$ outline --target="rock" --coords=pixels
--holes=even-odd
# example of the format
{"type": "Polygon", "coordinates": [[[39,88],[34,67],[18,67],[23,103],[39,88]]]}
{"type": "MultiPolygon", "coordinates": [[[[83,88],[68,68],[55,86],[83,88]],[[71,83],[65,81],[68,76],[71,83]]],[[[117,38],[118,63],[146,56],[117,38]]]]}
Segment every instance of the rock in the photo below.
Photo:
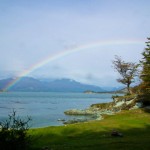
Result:
{"type": "Polygon", "coordinates": [[[102,120],[103,118],[101,114],[97,114],[96,119],[97,120],[102,120]]]}
{"type": "Polygon", "coordinates": [[[104,103],[96,104],[92,104],[90,108],[95,109],[104,110],[108,109],[106,110],[111,110],[114,104],[114,102],[110,102],[108,103],[104,103]]]}
{"type": "Polygon", "coordinates": [[[146,106],[145,109],[150,109],[150,106],[146,106]]]}
{"type": "Polygon", "coordinates": [[[45,147],[44,147],[40,150],[50,150],[47,146],[45,147]]]}
{"type": "Polygon", "coordinates": [[[125,102],[124,101],[121,101],[117,102],[114,106],[114,107],[118,107],[122,106],[125,102]]]}
{"type": "Polygon", "coordinates": [[[130,95],[128,96],[121,96],[113,97],[113,102],[105,103],[93,104],[88,108],[83,110],[75,109],[68,110],[64,112],[67,115],[77,115],[75,116],[82,115],[80,116],[88,115],[92,115],[89,117],[91,118],[86,120],[82,119],[81,120],[79,119],[70,120],[66,121],[62,120],[59,121],[64,121],[65,124],[75,123],[88,121],[93,120],[102,120],[104,116],[101,115],[114,115],[116,113],[120,112],[122,110],[127,110],[140,108],[142,107],[142,103],[137,103],[137,100],[136,95],[130,95]]]}
{"type": "Polygon", "coordinates": [[[111,136],[116,137],[123,137],[123,134],[115,130],[114,129],[111,133],[111,136]]]}
{"type": "Polygon", "coordinates": [[[92,115],[96,113],[88,109],[83,110],[75,109],[71,109],[73,110],[68,110],[64,112],[66,115],[92,115]]]}
{"type": "Polygon", "coordinates": [[[69,120],[62,123],[67,124],[73,124],[83,122],[87,122],[89,120],[85,119],[72,119],[74,120],[69,120]]]}
{"type": "Polygon", "coordinates": [[[132,109],[142,108],[143,107],[143,103],[139,102],[135,103],[135,105],[132,109]]]}
{"type": "Polygon", "coordinates": [[[102,110],[104,111],[100,111],[100,114],[113,115],[114,115],[114,112],[111,110],[102,110]]]}
{"type": "Polygon", "coordinates": [[[64,119],[59,119],[56,121],[60,121],[64,122],[66,120],[64,119]]]}
{"type": "Polygon", "coordinates": [[[129,100],[131,101],[126,101],[127,106],[128,105],[134,102],[134,99],[129,100]]]}

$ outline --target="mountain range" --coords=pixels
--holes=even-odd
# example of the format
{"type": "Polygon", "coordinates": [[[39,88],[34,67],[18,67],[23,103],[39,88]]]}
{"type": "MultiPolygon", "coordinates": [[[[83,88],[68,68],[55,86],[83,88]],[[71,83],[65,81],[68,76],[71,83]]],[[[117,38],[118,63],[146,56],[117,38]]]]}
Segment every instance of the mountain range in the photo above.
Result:
{"type": "MultiPolygon", "coordinates": [[[[87,90],[104,92],[105,90],[97,86],[84,84],[81,83],[73,80],[67,79],[48,80],[41,80],[30,77],[22,77],[20,81],[15,83],[12,87],[8,88],[8,91],[15,91],[32,92],[83,92],[87,90]]],[[[12,78],[6,78],[8,79],[4,79],[0,80],[0,90],[2,90],[10,83],[15,79],[12,78]]]]}
{"type": "MultiPolygon", "coordinates": [[[[33,92],[79,92],[90,91],[101,92],[112,91],[118,90],[113,87],[107,87],[103,88],[98,86],[85,84],[78,82],[74,80],[68,79],[60,79],[52,80],[42,79],[37,79],[30,77],[24,77],[20,79],[18,83],[17,81],[12,87],[8,88],[8,91],[33,92]]],[[[15,79],[13,78],[9,78],[5,79],[1,79],[0,82],[0,90],[2,90],[10,83],[15,79]]]]}

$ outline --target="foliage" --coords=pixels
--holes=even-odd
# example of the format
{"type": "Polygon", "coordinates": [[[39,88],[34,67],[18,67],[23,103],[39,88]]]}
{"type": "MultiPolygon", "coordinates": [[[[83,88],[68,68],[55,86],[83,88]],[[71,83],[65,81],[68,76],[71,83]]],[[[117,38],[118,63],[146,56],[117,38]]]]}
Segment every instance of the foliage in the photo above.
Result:
{"type": "Polygon", "coordinates": [[[3,121],[0,122],[0,149],[3,150],[27,150],[30,143],[31,137],[28,135],[27,134],[28,128],[29,130],[29,126],[28,124],[31,119],[31,118],[28,117],[27,120],[23,120],[18,117],[16,117],[16,113],[14,110],[13,113],[10,115],[9,115],[7,120],[3,121]]]}
{"type": "Polygon", "coordinates": [[[135,63],[129,62],[125,62],[125,61],[120,58],[122,57],[116,56],[115,55],[115,60],[113,61],[114,67],[115,70],[120,74],[121,78],[117,79],[117,81],[128,86],[127,87],[128,93],[130,93],[130,84],[134,82],[135,80],[135,78],[138,74],[138,67],[139,65],[135,63]]]}
{"type": "Polygon", "coordinates": [[[133,93],[131,94],[139,94],[140,92],[141,85],[139,83],[139,85],[132,87],[130,91],[133,93]]]}
{"type": "Polygon", "coordinates": [[[142,101],[145,105],[150,104],[150,38],[146,38],[149,40],[146,42],[146,46],[148,47],[145,48],[143,54],[142,52],[143,58],[141,62],[142,68],[143,68],[141,74],[141,76],[140,76],[142,80],[142,82],[140,86],[140,93],[138,97],[140,101],[142,101]]]}

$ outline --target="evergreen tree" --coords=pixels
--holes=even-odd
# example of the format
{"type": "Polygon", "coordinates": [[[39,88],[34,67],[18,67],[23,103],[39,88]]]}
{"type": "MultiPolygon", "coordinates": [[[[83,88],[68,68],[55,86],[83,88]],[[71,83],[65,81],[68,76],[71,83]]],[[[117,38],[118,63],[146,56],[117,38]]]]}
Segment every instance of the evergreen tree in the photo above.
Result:
{"type": "Polygon", "coordinates": [[[142,52],[143,57],[141,63],[143,70],[142,68],[141,76],[140,76],[142,80],[141,87],[141,92],[139,96],[140,101],[142,101],[144,105],[150,104],[150,38],[147,38],[148,41],[146,43],[146,49],[145,47],[143,54],[142,52]]]}

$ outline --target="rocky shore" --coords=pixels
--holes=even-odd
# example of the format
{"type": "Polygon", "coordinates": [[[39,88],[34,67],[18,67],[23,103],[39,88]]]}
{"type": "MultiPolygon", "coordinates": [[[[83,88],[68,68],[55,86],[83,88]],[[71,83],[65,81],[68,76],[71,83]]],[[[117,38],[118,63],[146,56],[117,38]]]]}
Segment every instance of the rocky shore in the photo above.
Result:
{"type": "Polygon", "coordinates": [[[68,124],[82,122],[86,122],[92,120],[100,120],[104,119],[104,115],[114,115],[116,113],[120,112],[122,110],[126,110],[135,109],[143,107],[142,104],[137,101],[136,95],[132,95],[128,96],[115,96],[113,97],[113,101],[108,103],[93,104],[88,108],[83,110],[75,109],[68,110],[64,112],[67,115],[72,115],[76,117],[76,120],[75,118],[72,120],[64,121],[64,124],[68,124]],[[79,116],[90,116],[89,119],[78,119],[79,116]]]}

